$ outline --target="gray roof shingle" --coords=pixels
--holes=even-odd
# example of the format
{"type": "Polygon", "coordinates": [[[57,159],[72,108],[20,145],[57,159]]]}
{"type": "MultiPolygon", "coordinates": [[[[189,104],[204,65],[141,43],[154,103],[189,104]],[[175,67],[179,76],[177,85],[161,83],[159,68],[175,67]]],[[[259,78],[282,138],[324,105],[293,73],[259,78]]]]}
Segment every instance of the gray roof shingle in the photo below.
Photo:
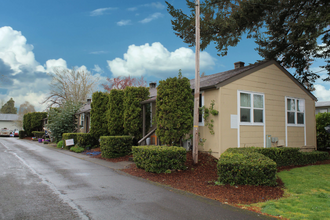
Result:
{"type": "Polygon", "coordinates": [[[18,120],[18,114],[0,114],[0,121],[14,121],[18,120]]]}

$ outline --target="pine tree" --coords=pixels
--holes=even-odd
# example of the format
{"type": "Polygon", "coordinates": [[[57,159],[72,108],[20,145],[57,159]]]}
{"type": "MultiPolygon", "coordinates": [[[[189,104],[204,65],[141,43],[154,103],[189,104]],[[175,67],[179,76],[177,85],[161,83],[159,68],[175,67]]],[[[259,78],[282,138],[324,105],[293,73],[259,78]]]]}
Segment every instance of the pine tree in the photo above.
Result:
{"type": "Polygon", "coordinates": [[[18,108],[14,107],[15,102],[11,97],[10,100],[2,106],[0,112],[4,114],[17,114],[17,109],[18,108]]]}
{"type": "MultiPolygon", "coordinates": [[[[319,76],[317,72],[313,72],[309,69],[315,58],[320,58],[326,61],[327,65],[321,67],[330,74],[330,31],[329,27],[330,21],[330,2],[327,0],[281,0],[277,1],[269,0],[255,0],[251,1],[241,0],[232,1],[228,0],[205,0],[200,3],[201,19],[201,50],[205,49],[211,42],[215,42],[219,55],[227,55],[228,47],[235,47],[246,33],[248,38],[254,38],[258,46],[256,49],[263,58],[268,59],[275,59],[286,68],[296,68],[294,75],[300,82],[308,85],[311,90],[311,86],[319,76]],[[321,39],[321,46],[317,41],[321,39]]],[[[187,0],[187,4],[191,11],[190,15],[185,14],[181,9],[177,9],[167,2],[169,12],[173,18],[172,23],[175,34],[181,38],[191,46],[195,45],[195,0],[187,0]]],[[[322,80],[329,81],[329,77],[322,80]]]]}

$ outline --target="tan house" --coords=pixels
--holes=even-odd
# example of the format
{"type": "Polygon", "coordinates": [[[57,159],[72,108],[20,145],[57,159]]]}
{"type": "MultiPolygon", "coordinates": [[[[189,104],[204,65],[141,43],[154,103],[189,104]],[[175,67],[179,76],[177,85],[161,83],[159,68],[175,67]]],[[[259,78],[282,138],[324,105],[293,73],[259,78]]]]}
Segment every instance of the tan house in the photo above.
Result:
{"type": "Polygon", "coordinates": [[[78,122],[78,133],[89,133],[90,129],[90,119],[91,103],[91,99],[87,99],[87,103],[79,109],[77,113],[75,115],[77,116],[78,122]]]}
{"type": "MultiPolygon", "coordinates": [[[[201,77],[200,82],[201,95],[200,106],[210,107],[211,101],[214,100],[214,108],[220,112],[217,116],[210,115],[208,120],[214,119],[213,127],[215,134],[211,134],[202,116],[200,118],[199,126],[200,138],[206,139],[204,145],[199,147],[199,151],[212,151],[213,156],[218,158],[227,148],[246,147],[250,146],[265,147],[287,146],[289,147],[316,146],[315,102],[317,99],[300,83],[287,71],[275,61],[264,61],[245,67],[243,62],[239,62],[235,63],[235,69],[201,77]]],[[[157,98],[153,97],[141,104],[155,103],[157,98]]],[[[194,78],[191,82],[191,88],[194,89],[194,78]]],[[[157,110],[153,108],[153,113],[157,110]]]]}

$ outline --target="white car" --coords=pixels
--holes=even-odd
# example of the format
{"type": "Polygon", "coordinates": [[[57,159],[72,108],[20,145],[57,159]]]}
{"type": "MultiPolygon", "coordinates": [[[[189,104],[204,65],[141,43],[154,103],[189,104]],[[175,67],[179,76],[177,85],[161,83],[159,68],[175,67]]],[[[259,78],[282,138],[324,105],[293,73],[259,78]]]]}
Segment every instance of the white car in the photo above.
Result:
{"type": "Polygon", "coordinates": [[[10,135],[10,130],[9,130],[6,128],[2,128],[0,131],[0,136],[5,136],[9,137],[10,135]]]}

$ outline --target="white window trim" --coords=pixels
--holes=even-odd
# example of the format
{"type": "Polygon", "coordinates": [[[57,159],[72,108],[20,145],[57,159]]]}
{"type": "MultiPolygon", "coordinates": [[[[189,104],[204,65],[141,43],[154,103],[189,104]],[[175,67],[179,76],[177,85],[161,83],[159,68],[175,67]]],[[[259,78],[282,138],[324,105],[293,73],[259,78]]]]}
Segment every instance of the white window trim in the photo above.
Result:
{"type": "MultiPolygon", "coordinates": [[[[253,126],[263,126],[263,132],[264,148],[266,148],[266,123],[265,104],[266,106],[265,99],[265,94],[260,92],[247,91],[243,90],[237,90],[237,121],[238,125],[237,134],[237,140],[238,148],[240,148],[240,126],[246,126],[244,125],[253,126]],[[240,113],[240,93],[247,93],[261,95],[263,96],[263,123],[251,123],[241,122],[240,113]]],[[[250,115],[251,121],[254,121],[254,117],[251,117],[250,115]]],[[[253,103],[253,99],[251,99],[252,105],[253,103]]],[[[252,111],[250,111],[250,114],[252,114],[252,111]]]]}
{"type": "MultiPolygon", "coordinates": [[[[202,106],[201,107],[205,106],[204,105],[204,91],[200,91],[201,96],[202,98],[201,97],[202,106]]],[[[204,126],[204,111],[202,114],[202,122],[198,122],[200,123],[197,125],[202,126],[204,126]]]]}
{"type": "Polygon", "coordinates": [[[259,126],[263,126],[265,122],[265,98],[264,93],[253,92],[245,91],[237,91],[239,92],[238,96],[239,100],[239,113],[238,111],[239,119],[239,124],[242,125],[259,126]],[[240,103],[240,94],[243,93],[250,94],[251,96],[251,107],[242,107],[248,109],[250,109],[250,117],[251,121],[249,122],[241,122],[240,111],[241,108],[240,103]],[[263,108],[254,108],[253,103],[254,105],[254,95],[262,95],[263,99],[263,108]],[[254,122],[254,109],[264,110],[263,111],[263,121],[262,123],[258,122],[254,122]]]}
{"type": "Polygon", "coordinates": [[[305,146],[307,142],[306,139],[306,100],[302,98],[292,97],[288,96],[285,96],[285,137],[286,141],[285,142],[287,147],[288,145],[288,131],[287,127],[304,127],[304,144],[305,146]],[[287,99],[295,99],[295,124],[289,124],[287,121],[287,99]],[[304,124],[298,124],[297,119],[297,100],[304,100],[305,104],[304,109],[304,124]]]}

